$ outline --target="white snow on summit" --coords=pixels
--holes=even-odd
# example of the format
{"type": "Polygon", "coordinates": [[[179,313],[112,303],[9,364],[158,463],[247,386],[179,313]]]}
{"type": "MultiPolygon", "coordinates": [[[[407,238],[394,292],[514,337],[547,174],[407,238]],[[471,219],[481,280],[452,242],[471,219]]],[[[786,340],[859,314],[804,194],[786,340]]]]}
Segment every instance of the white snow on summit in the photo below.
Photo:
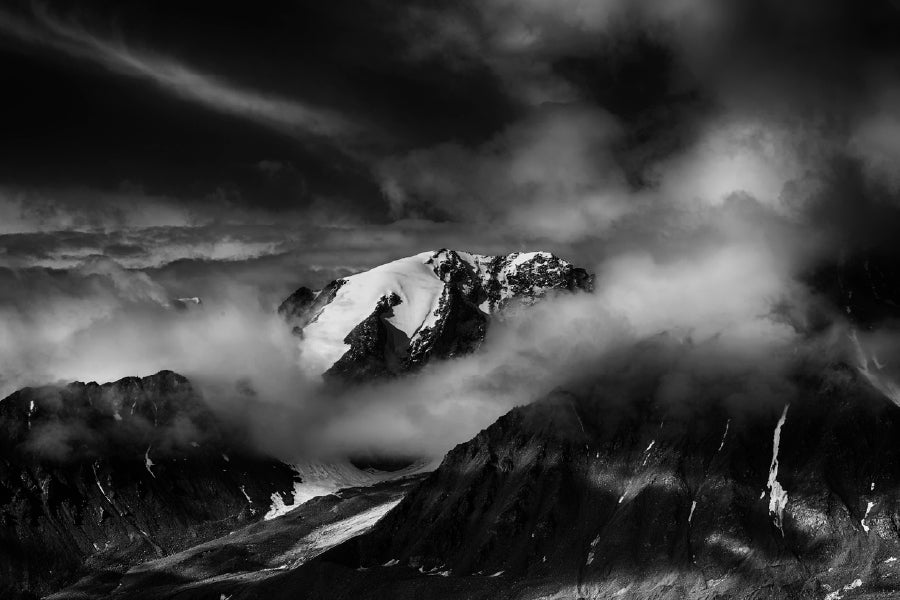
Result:
{"type": "Polygon", "coordinates": [[[338,291],[333,301],[326,306],[314,321],[304,329],[301,347],[303,369],[312,375],[321,374],[333,365],[351,347],[343,341],[351,331],[371,314],[382,297],[396,294],[402,303],[394,308],[394,316],[387,320],[411,339],[419,327],[435,309],[445,285],[425,262],[432,256],[433,252],[424,252],[411,257],[400,259],[344,279],[345,283],[338,291]]]}
{"type": "Polygon", "coordinates": [[[301,368],[312,377],[322,375],[352,348],[345,340],[352,331],[374,313],[381,302],[392,299],[392,312],[385,320],[406,337],[392,340],[401,354],[404,346],[414,348],[425,331],[437,327],[442,317],[441,308],[449,301],[456,285],[462,287],[466,294],[479,290],[486,295],[478,307],[486,316],[502,311],[514,298],[521,297],[531,303],[557,285],[564,284],[570,265],[547,252],[514,253],[503,256],[491,256],[444,249],[424,252],[388,263],[337,281],[331,298],[319,298],[315,314],[309,314],[302,327],[299,347],[301,352],[301,368]]]}

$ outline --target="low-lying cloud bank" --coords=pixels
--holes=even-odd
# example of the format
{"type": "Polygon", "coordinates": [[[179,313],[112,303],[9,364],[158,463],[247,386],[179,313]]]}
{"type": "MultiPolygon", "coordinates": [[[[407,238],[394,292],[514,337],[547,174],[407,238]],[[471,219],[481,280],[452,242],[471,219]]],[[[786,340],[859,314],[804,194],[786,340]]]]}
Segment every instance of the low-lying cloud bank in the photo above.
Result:
{"type": "Polygon", "coordinates": [[[769,208],[747,213],[745,203],[724,204],[657,244],[624,245],[592,266],[597,271],[596,293],[560,296],[514,312],[491,328],[485,344],[478,354],[431,365],[417,375],[340,390],[303,377],[295,338],[257,286],[239,284],[226,274],[208,277],[205,285],[216,293],[204,297],[201,305],[178,311],[163,273],[126,270],[109,259],[92,259],[73,271],[57,272],[35,270],[17,275],[28,291],[5,298],[2,343],[3,385],[6,392],[27,383],[78,380],[106,381],[170,368],[190,377],[218,414],[247,428],[262,450],[287,458],[334,458],[349,455],[434,456],[467,439],[511,408],[532,401],[556,388],[594,379],[622,390],[651,374],[662,379],[656,394],[670,402],[698,402],[707,397],[728,398],[737,406],[757,406],[790,397],[790,369],[812,351],[843,352],[847,339],[832,333],[842,323],[836,313],[829,328],[814,334],[804,319],[814,307],[828,305],[797,279],[791,244],[730,227],[738,216],[776,220],[769,208]]]}

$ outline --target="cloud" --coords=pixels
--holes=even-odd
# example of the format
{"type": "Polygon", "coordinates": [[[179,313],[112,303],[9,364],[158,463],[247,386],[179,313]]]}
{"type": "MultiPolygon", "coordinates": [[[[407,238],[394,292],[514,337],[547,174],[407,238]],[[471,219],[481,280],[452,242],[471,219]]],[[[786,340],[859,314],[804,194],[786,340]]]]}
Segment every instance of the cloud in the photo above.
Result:
{"type": "Polygon", "coordinates": [[[464,222],[494,222],[530,237],[568,238],[582,236],[589,231],[595,235],[618,218],[632,210],[624,189],[623,175],[611,156],[611,146],[619,140],[620,128],[610,114],[585,106],[553,105],[545,107],[510,127],[479,147],[472,149],[451,143],[385,160],[379,168],[382,187],[397,217],[421,217],[464,222]]]}
{"type": "Polygon", "coordinates": [[[249,286],[221,280],[217,296],[208,296],[198,310],[178,311],[171,309],[172,292],[147,273],[127,270],[109,259],[91,259],[71,271],[28,270],[24,271],[0,271],[4,282],[0,303],[2,329],[0,387],[3,396],[24,385],[77,380],[110,381],[135,374],[145,375],[169,368],[201,379],[213,376],[236,379],[249,374],[266,381],[268,372],[279,373],[270,379],[286,386],[296,365],[296,349],[290,333],[269,305],[262,305],[256,290],[249,286]]]}
{"type": "Polygon", "coordinates": [[[219,112],[249,119],[288,135],[301,136],[311,135],[340,140],[359,134],[362,128],[346,116],[330,109],[240,86],[209,73],[203,73],[175,59],[150,51],[127,46],[124,42],[111,41],[96,35],[74,22],[68,22],[51,13],[49,8],[41,4],[34,4],[35,25],[11,13],[0,11],[0,30],[26,43],[48,47],[64,54],[95,63],[113,72],[150,81],[167,92],[186,100],[198,103],[219,112]]]}
{"type": "Polygon", "coordinates": [[[0,235],[63,231],[77,232],[107,231],[133,228],[189,226],[204,221],[201,211],[176,198],[149,194],[137,187],[124,182],[117,191],[101,191],[84,188],[40,189],[5,186],[0,187],[0,235]]]}
{"type": "Polygon", "coordinates": [[[682,0],[675,2],[652,0],[633,2],[619,0],[587,3],[567,0],[562,2],[490,0],[483,2],[467,2],[456,4],[452,8],[411,6],[399,22],[410,40],[410,59],[423,60],[436,56],[449,57],[461,67],[476,63],[485,63],[504,84],[509,95],[525,105],[538,106],[547,102],[578,102],[586,99],[584,91],[558,72],[556,61],[565,57],[608,51],[607,38],[640,23],[641,27],[654,31],[664,28],[667,33],[675,32],[685,40],[709,39],[708,32],[718,20],[720,12],[717,3],[704,0],[682,0]]]}
{"type": "Polygon", "coordinates": [[[697,261],[658,262],[645,256],[619,256],[599,266],[600,286],[596,293],[553,298],[493,325],[484,346],[474,355],[429,365],[424,371],[395,381],[378,382],[323,396],[314,393],[296,405],[269,405],[267,410],[252,409],[254,417],[248,417],[268,450],[284,455],[293,452],[328,459],[354,453],[399,456],[437,456],[474,435],[510,409],[542,397],[557,388],[579,389],[588,384],[628,403],[639,388],[675,405],[726,399],[737,411],[777,402],[792,392],[790,377],[799,361],[808,357],[802,333],[771,310],[771,299],[798,300],[803,296],[786,298],[783,282],[772,276],[767,261],[774,259],[757,248],[731,248],[697,261]]]}
{"type": "MultiPolygon", "coordinates": [[[[837,3],[658,1],[590,3],[489,0],[484,2],[399,9],[407,60],[472,73],[484,69],[499,81],[515,107],[479,139],[454,138],[395,151],[366,163],[392,211],[378,222],[322,197],[303,210],[261,210],[214,201],[181,202],[155,196],[137,213],[116,209],[116,199],[0,202],[0,216],[8,216],[1,257],[17,270],[2,272],[11,292],[1,303],[0,360],[7,388],[26,382],[81,378],[105,380],[170,368],[194,378],[221,412],[247,424],[264,447],[284,457],[354,453],[436,454],[469,437],[511,407],[534,399],[558,386],[597,385],[624,398],[647,392],[674,403],[725,397],[745,408],[780,400],[792,394],[792,370],[804,361],[847,360],[843,299],[812,286],[813,274],[875,253],[897,257],[897,117],[892,56],[896,11],[874,2],[856,13],[837,3]],[[595,295],[554,299],[494,326],[481,353],[430,367],[408,378],[336,392],[299,375],[295,341],[271,311],[276,301],[301,284],[323,285],[328,279],[439,246],[489,253],[547,249],[597,272],[595,295]],[[165,297],[203,295],[201,311],[170,312],[165,297]],[[862,43],[874,26],[878,44],[862,43]],[[92,258],[99,254],[116,257],[116,264],[92,258]]],[[[244,89],[147,51],[133,50],[45,14],[40,27],[2,18],[7,33],[157,84],[173,95],[279,129],[338,138],[352,132],[339,115],[244,89]]],[[[297,166],[272,154],[251,161],[257,175],[295,191],[305,188],[297,166]]],[[[884,357],[896,348],[894,329],[887,327],[859,337],[884,357]]]]}
{"type": "Polygon", "coordinates": [[[859,121],[849,140],[849,151],[862,161],[867,177],[876,186],[886,187],[895,194],[900,191],[900,116],[900,111],[897,107],[900,100],[900,87],[882,92],[875,100],[873,110],[859,121]]]}

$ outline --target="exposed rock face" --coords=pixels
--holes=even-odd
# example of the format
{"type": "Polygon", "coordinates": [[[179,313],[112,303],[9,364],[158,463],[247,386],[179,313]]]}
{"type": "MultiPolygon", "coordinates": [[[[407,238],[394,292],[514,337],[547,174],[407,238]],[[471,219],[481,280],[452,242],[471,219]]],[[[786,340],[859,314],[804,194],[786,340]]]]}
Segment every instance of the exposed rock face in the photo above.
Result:
{"type": "Polygon", "coordinates": [[[491,574],[507,580],[502,592],[483,597],[530,598],[558,592],[563,597],[606,598],[804,598],[841,597],[848,591],[888,598],[900,589],[900,409],[881,395],[853,368],[835,364],[813,377],[798,377],[794,395],[761,407],[730,409],[726,405],[668,406],[637,389],[627,398],[605,396],[603,389],[560,392],[543,401],[512,411],[475,438],[449,452],[440,467],[368,533],[319,559],[352,569],[359,567],[377,571],[373,581],[390,579],[381,565],[396,560],[394,580],[407,587],[412,573],[443,573],[467,582],[466,598],[491,589],[491,574]]]}
{"type": "Polygon", "coordinates": [[[0,597],[24,592],[47,593],[70,581],[74,576],[112,564],[129,564],[157,556],[226,532],[236,525],[261,518],[270,506],[272,493],[282,493],[289,501],[296,474],[284,464],[255,456],[234,439],[234,433],[224,430],[185,378],[166,370],[151,377],[123,379],[112,384],[74,383],[65,387],[25,388],[0,401],[0,597]]]}
{"type": "Polygon", "coordinates": [[[592,291],[593,279],[586,271],[545,252],[515,253],[505,256],[486,256],[441,249],[402,259],[344,279],[334,281],[318,293],[301,287],[279,307],[279,312],[289,320],[300,337],[303,366],[312,374],[323,374],[351,380],[398,373],[418,368],[433,358],[447,358],[473,351],[483,341],[490,319],[515,304],[530,305],[549,294],[564,291],[592,291]]]}

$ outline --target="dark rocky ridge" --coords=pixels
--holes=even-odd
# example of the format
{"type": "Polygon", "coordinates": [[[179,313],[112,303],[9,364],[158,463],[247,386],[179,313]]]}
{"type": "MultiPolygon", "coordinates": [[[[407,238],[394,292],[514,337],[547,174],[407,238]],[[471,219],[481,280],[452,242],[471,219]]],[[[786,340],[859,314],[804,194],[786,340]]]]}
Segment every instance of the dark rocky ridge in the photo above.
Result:
{"type": "MultiPolygon", "coordinates": [[[[730,407],[726,402],[671,407],[652,400],[653,380],[625,398],[607,396],[602,388],[560,392],[543,401],[510,412],[471,441],[454,448],[432,474],[368,534],[335,549],[293,575],[294,582],[315,580],[311,572],[363,568],[376,571],[380,591],[411,589],[408,580],[417,573],[450,573],[467,590],[433,597],[531,598],[553,593],[586,598],[822,598],[835,591],[833,598],[861,594],[884,599],[900,592],[900,409],[871,387],[854,368],[835,363],[813,375],[797,375],[793,397],[751,409],[730,407]],[[782,485],[788,494],[780,525],[770,502],[782,485]],[[776,429],[780,432],[775,479],[770,481],[776,429]],[[398,560],[392,585],[384,563],[398,560]],[[507,584],[498,592],[490,575],[499,573],[507,584]]],[[[328,597],[321,587],[306,597],[328,597]]]]}
{"type": "MultiPolygon", "coordinates": [[[[514,305],[529,305],[550,294],[562,292],[593,291],[593,275],[549,253],[512,254],[505,256],[483,256],[444,249],[431,253],[425,262],[445,285],[431,324],[423,324],[411,340],[387,321],[402,301],[395,295],[384,295],[366,319],[357,325],[343,341],[351,347],[324,373],[327,379],[358,381],[416,370],[433,359],[445,359],[472,352],[483,342],[491,319],[514,305]]],[[[340,279],[332,282],[318,293],[302,286],[279,306],[278,311],[293,326],[295,333],[302,337],[304,328],[318,318],[347,280],[340,279]]]]}
{"type": "Polygon", "coordinates": [[[302,330],[318,313],[322,308],[333,300],[337,292],[345,281],[341,279],[331,282],[320,291],[314,291],[304,285],[299,288],[281,303],[276,312],[292,324],[295,334],[302,336],[302,330]]]}
{"type": "Polygon", "coordinates": [[[222,534],[240,524],[261,518],[271,504],[271,495],[276,492],[291,497],[295,473],[284,464],[255,455],[218,422],[185,378],[166,371],[144,378],[132,377],[104,385],[76,383],[63,387],[23,388],[0,402],[0,596],[51,592],[80,574],[103,571],[139,562],[222,534]]]}

